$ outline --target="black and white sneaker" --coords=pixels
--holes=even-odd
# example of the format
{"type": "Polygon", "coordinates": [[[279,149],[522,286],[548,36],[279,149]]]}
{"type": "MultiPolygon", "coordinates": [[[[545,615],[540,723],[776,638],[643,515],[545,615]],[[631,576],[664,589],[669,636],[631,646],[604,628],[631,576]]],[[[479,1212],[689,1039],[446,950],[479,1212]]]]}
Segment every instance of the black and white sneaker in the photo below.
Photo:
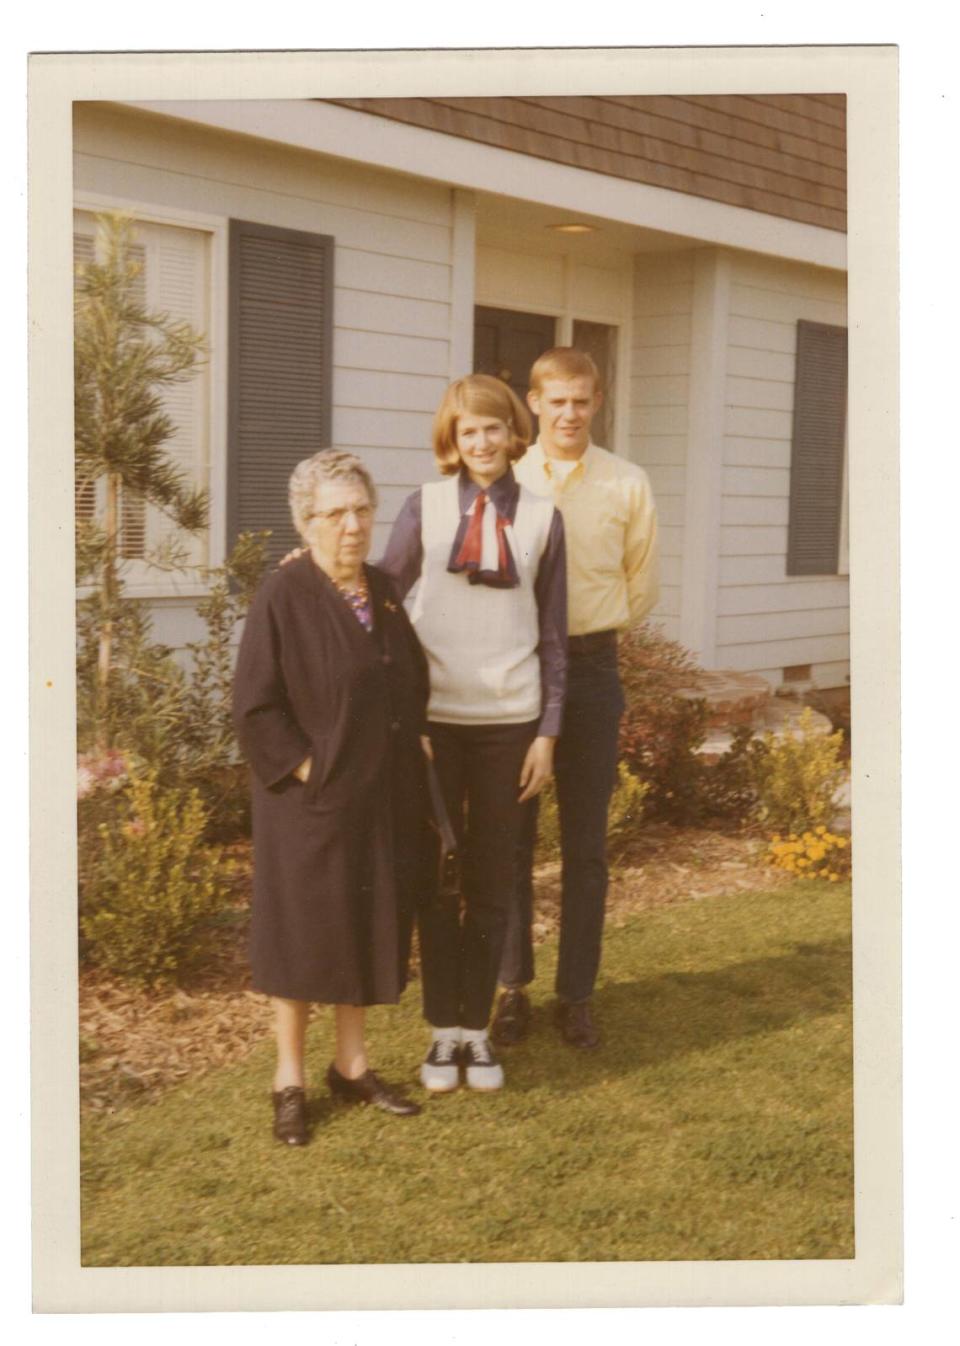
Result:
{"type": "Polygon", "coordinates": [[[502,1067],[495,1057],[488,1037],[484,1033],[483,1037],[465,1037],[461,1049],[461,1059],[465,1067],[466,1083],[472,1089],[484,1091],[493,1091],[502,1088],[504,1083],[504,1073],[502,1067]]]}
{"type": "Polygon", "coordinates": [[[420,1069],[420,1080],[424,1088],[431,1092],[450,1092],[459,1086],[459,1068],[461,1049],[458,1032],[456,1036],[446,1034],[442,1036],[434,1038],[429,1051],[420,1069]]]}

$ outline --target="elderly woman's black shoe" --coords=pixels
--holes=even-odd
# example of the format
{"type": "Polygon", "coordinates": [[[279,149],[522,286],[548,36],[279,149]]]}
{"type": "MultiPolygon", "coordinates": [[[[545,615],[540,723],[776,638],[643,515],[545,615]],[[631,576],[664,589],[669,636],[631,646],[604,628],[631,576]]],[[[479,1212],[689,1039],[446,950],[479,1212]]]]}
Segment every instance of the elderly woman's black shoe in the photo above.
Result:
{"type": "Polygon", "coordinates": [[[301,1146],[307,1144],[309,1137],[306,1116],[306,1098],[304,1088],[297,1086],[288,1086],[282,1090],[273,1092],[274,1122],[273,1132],[276,1139],[290,1146],[301,1146]]]}
{"type": "Polygon", "coordinates": [[[345,1101],[365,1103],[395,1115],[410,1116],[420,1113],[420,1105],[408,1099],[384,1083],[371,1069],[356,1079],[350,1079],[341,1075],[333,1063],[327,1071],[327,1081],[332,1094],[345,1101]]]}

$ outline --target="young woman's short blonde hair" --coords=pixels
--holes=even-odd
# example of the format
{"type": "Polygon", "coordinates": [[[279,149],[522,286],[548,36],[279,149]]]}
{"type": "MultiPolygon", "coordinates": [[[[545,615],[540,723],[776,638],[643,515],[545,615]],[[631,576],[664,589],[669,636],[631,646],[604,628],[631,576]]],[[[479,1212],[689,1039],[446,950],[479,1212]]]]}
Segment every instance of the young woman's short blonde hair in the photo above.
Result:
{"type": "Polygon", "coordinates": [[[435,457],[441,473],[450,476],[460,469],[461,461],[456,442],[456,428],[458,417],[464,414],[500,419],[508,426],[513,439],[507,457],[511,463],[521,458],[532,439],[532,426],[528,412],[517,396],[507,384],[489,375],[473,374],[457,380],[448,387],[434,418],[432,440],[435,457]]]}
{"type": "Polygon", "coordinates": [[[318,487],[330,481],[354,481],[364,488],[374,509],[377,505],[377,491],[373,480],[363,461],[349,452],[330,449],[320,451],[297,464],[289,480],[288,497],[294,526],[302,538],[311,517],[318,487]]]}
{"type": "Polygon", "coordinates": [[[569,380],[582,377],[590,377],[593,381],[594,393],[602,392],[601,376],[598,367],[590,355],[585,352],[572,347],[557,347],[543,353],[535,362],[530,371],[530,390],[539,393],[547,380],[569,380]]]}

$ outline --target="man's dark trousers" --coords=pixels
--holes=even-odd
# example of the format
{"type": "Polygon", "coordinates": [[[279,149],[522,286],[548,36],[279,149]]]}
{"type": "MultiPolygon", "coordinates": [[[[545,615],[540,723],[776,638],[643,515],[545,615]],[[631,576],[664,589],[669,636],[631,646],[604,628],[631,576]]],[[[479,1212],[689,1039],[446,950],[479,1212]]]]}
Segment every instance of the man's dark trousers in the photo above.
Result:
{"type": "MultiPolygon", "coordinates": [[[[625,706],[617,668],[616,634],[612,631],[570,638],[567,693],[562,731],[555,749],[555,778],[559,810],[562,862],[562,895],[560,949],[555,991],[560,999],[573,1004],[590,998],[599,967],[607,885],[606,837],[609,800],[616,782],[619,723],[625,706]]],[[[532,932],[532,871],[537,819],[535,800],[528,808],[518,855],[518,900],[511,905],[500,972],[501,985],[517,988],[534,980],[532,932]]]]}

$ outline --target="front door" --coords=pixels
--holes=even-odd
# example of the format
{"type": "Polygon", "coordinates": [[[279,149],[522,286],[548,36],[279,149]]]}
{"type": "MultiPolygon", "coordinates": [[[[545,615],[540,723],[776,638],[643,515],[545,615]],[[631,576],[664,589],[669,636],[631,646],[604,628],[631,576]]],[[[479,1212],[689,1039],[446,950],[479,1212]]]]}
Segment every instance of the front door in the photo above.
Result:
{"type": "MultiPolygon", "coordinates": [[[[530,369],[537,358],[556,344],[556,320],[553,316],[525,313],[509,310],[478,306],[475,311],[474,354],[474,372],[492,375],[507,383],[525,405],[530,369]]],[[[536,419],[531,415],[536,435],[536,419]]]]}

